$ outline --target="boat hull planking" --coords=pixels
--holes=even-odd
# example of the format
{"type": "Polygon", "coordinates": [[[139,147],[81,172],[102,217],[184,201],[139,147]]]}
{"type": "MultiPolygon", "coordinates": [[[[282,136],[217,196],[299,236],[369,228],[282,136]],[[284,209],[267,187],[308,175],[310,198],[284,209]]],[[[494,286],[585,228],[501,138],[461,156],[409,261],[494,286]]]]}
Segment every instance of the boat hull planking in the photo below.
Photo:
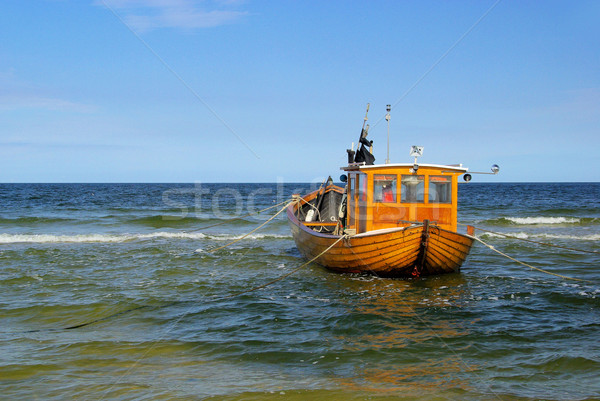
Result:
{"type": "Polygon", "coordinates": [[[315,262],[333,271],[347,273],[368,273],[383,277],[413,277],[458,272],[469,252],[474,240],[470,236],[442,229],[434,225],[422,224],[373,231],[351,236],[339,242],[326,252],[341,236],[328,233],[320,233],[304,225],[297,217],[298,202],[288,207],[287,214],[293,237],[297,247],[305,258],[312,259],[320,255],[315,262]]]}

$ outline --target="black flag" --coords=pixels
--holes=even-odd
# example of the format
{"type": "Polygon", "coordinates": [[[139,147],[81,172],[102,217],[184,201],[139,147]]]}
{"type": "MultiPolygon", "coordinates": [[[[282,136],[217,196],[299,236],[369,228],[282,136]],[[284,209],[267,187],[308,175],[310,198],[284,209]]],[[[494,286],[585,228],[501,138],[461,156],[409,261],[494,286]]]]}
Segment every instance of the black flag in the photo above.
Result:
{"type": "Polygon", "coordinates": [[[375,158],[370,152],[367,147],[362,143],[360,148],[356,153],[354,160],[356,163],[365,162],[366,165],[373,165],[375,160],[375,158]]]}

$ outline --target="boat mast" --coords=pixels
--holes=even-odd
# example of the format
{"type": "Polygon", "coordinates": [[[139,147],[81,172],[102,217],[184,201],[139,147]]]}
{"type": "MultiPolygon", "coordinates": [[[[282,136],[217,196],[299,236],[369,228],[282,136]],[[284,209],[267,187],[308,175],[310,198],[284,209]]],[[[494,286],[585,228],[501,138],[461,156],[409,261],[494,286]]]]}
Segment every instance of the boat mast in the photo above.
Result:
{"type": "MultiPolygon", "coordinates": [[[[370,106],[370,103],[367,103],[366,111],[364,119],[360,137],[359,140],[359,144],[361,143],[362,138],[366,138],[368,134],[369,129],[369,125],[365,123],[368,121],[368,114],[370,106]],[[366,128],[365,130],[365,126],[366,124],[366,128]]],[[[370,148],[371,154],[372,152],[372,146],[371,144],[370,148]]],[[[358,144],[357,146],[357,152],[358,150],[358,144]]]]}
{"type": "Polygon", "coordinates": [[[386,107],[387,114],[386,114],[385,118],[387,122],[387,157],[385,163],[385,164],[389,164],[390,162],[389,154],[390,144],[389,139],[390,141],[390,125],[389,127],[391,106],[389,103],[386,107]]]}

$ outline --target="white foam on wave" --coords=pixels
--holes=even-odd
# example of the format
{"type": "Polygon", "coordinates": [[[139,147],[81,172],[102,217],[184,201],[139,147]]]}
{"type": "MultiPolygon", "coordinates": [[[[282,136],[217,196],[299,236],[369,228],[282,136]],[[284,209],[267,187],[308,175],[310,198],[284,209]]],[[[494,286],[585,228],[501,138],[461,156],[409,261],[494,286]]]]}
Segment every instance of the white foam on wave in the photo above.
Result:
{"type": "Polygon", "coordinates": [[[571,240],[569,239],[578,240],[595,241],[600,240],[600,234],[593,234],[577,236],[573,235],[561,234],[553,234],[545,233],[543,234],[539,234],[538,236],[543,238],[556,239],[562,239],[571,240]]]}
{"type": "Polygon", "coordinates": [[[498,234],[489,232],[487,232],[481,235],[482,237],[495,238],[507,238],[506,236],[514,237],[517,238],[522,239],[526,239],[530,238],[530,234],[524,233],[525,232],[513,233],[504,233],[505,235],[498,234]]]}
{"type": "Polygon", "coordinates": [[[0,234],[0,243],[49,243],[72,242],[78,243],[95,242],[100,242],[104,243],[113,242],[123,242],[135,239],[135,236],[121,235],[92,234],[74,235],[62,235],[40,234],[0,234]]]}
{"type": "Polygon", "coordinates": [[[179,239],[202,239],[207,238],[207,235],[200,233],[171,232],[170,232],[156,232],[158,233],[142,234],[135,235],[135,239],[151,239],[158,238],[179,239]]]}
{"type": "MultiPolygon", "coordinates": [[[[219,241],[229,241],[239,239],[244,235],[209,235],[202,233],[170,232],[158,232],[146,234],[90,234],[68,235],[36,234],[0,234],[0,244],[21,243],[120,243],[141,240],[164,239],[187,239],[194,240],[207,239],[219,241]]],[[[248,239],[288,238],[288,236],[273,234],[253,234],[244,238],[248,239]]]]}
{"type": "Polygon", "coordinates": [[[258,239],[279,238],[292,238],[291,235],[269,234],[252,234],[245,237],[245,234],[236,235],[222,234],[217,234],[213,235],[207,235],[207,238],[218,241],[229,241],[239,239],[243,237],[248,239],[258,239]]]}
{"type": "Polygon", "coordinates": [[[504,235],[493,233],[485,233],[481,235],[482,237],[495,238],[504,238],[511,239],[506,237],[507,236],[513,237],[521,239],[548,239],[571,240],[594,241],[600,240],[600,234],[577,235],[563,234],[539,233],[530,233],[520,232],[512,233],[506,232],[508,233],[502,233],[506,235],[504,235]]]}
{"type": "Polygon", "coordinates": [[[582,220],[580,218],[568,217],[553,217],[537,216],[532,217],[505,217],[505,219],[513,223],[521,225],[532,225],[555,224],[571,224],[578,223],[582,220]]]}

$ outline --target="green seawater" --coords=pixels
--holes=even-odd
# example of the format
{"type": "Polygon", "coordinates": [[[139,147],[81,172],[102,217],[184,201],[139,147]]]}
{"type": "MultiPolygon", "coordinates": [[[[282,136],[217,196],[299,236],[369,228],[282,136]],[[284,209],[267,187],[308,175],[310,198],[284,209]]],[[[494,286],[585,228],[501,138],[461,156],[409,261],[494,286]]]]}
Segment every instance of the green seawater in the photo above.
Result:
{"type": "MultiPolygon", "coordinates": [[[[1,184],[0,197],[0,399],[175,400],[589,400],[600,399],[600,255],[552,248],[480,232],[481,238],[515,258],[552,272],[586,281],[565,280],[520,266],[480,245],[475,245],[460,274],[404,280],[332,273],[314,264],[266,287],[236,295],[278,279],[305,262],[296,249],[284,217],[276,219],[265,228],[218,252],[208,252],[250,232],[279,208],[231,222],[225,220],[279,203],[295,192],[308,191],[314,184],[208,184],[204,186],[180,184],[1,184]]],[[[459,220],[495,232],[590,251],[600,251],[600,184],[472,184],[460,186],[459,220]]]]}

